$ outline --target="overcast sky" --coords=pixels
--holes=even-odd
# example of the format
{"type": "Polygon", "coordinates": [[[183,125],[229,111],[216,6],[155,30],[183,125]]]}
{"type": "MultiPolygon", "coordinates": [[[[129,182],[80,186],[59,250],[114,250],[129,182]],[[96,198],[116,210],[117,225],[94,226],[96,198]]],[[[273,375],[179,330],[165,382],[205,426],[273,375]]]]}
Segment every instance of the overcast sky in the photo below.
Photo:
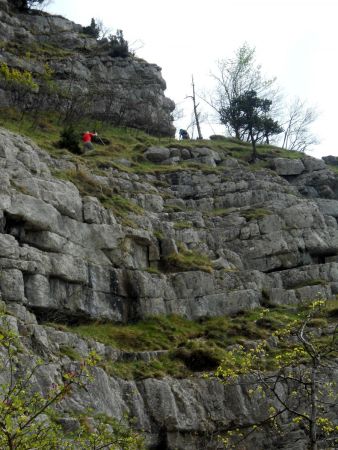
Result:
{"type": "MultiPolygon", "coordinates": [[[[338,156],[338,145],[335,133],[337,116],[337,66],[336,49],[338,41],[338,0],[172,0],[168,2],[151,0],[90,0],[54,0],[47,9],[83,25],[89,25],[91,18],[99,18],[114,32],[118,29],[122,29],[126,38],[139,56],[162,67],[162,74],[167,83],[166,95],[174,100],[177,105],[184,108],[185,115],[177,125],[186,129],[190,122],[191,100],[184,98],[191,93],[191,75],[194,75],[196,87],[199,91],[212,89],[211,72],[216,70],[215,66],[216,60],[230,57],[245,41],[252,47],[256,47],[256,62],[261,64],[263,73],[270,77],[275,76],[285,95],[299,97],[318,109],[321,114],[312,128],[321,142],[310,155],[318,157],[329,154],[338,156]]],[[[203,130],[205,136],[221,131],[219,127],[205,124],[203,130]]],[[[201,109],[206,112],[207,108],[201,103],[201,109]]],[[[208,121],[214,122],[211,116],[208,121]]]]}

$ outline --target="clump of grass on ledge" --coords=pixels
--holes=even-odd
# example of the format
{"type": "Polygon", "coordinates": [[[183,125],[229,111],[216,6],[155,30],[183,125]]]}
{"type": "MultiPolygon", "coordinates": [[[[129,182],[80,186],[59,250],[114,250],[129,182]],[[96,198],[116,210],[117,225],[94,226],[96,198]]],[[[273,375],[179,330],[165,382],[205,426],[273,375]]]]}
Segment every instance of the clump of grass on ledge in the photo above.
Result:
{"type": "Polygon", "coordinates": [[[178,253],[173,253],[167,257],[164,263],[166,269],[173,270],[189,271],[194,270],[201,270],[210,273],[214,270],[213,269],[212,262],[208,256],[202,254],[195,251],[186,249],[184,245],[178,243],[178,253]]]}
{"type": "Polygon", "coordinates": [[[338,174],[338,166],[329,164],[327,164],[327,165],[329,169],[330,170],[335,173],[338,174]]]}
{"type": "Polygon", "coordinates": [[[84,324],[66,328],[69,331],[74,331],[82,337],[91,338],[103,343],[125,351],[169,350],[189,338],[203,332],[203,326],[196,322],[187,320],[181,317],[172,315],[174,316],[162,316],[146,319],[135,324],[123,325],[108,323],[103,324],[97,323],[84,324]]]}
{"type": "Polygon", "coordinates": [[[140,215],[144,213],[145,210],[127,198],[113,192],[113,190],[93,177],[88,171],[83,168],[80,168],[76,170],[58,171],[53,174],[61,179],[69,181],[76,185],[81,195],[85,195],[96,196],[104,207],[111,209],[116,216],[126,220],[129,212],[140,215]]]}
{"type": "Polygon", "coordinates": [[[120,195],[116,194],[111,196],[107,195],[99,197],[103,205],[107,208],[112,209],[115,214],[121,217],[123,217],[126,213],[130,212],[135,214],[142,215],[144,212],[143,208],[142,208],[132,201],[120,195]]]}
{"type": "MultiPolygon", "coordinates": [[[[69,327],[61,325],[61,330],[74,332],[83,338],[90,338],[121,350],[138,352],[147,351],[166,350],[167,352],[148,362],[140,360],[118,362],[102,361],[103,366],[110,374],[129,379],[133,378],[138,379],[150,377],[160,378],[169,375],[175,377],[185,377],[197,372],[212,371],[220,362],[229,346],[239,344],[246,346],[254,345],[258,341],[269,338],[275,331],[282,330],[302,314],[304,318],[308,311],[306,307],[280,306],[268,310],[260,308],[230,316],[210,318],[195,322],[176,316],[160,316],[147,319],[134,324],[122,325],[107,323],[103,324],[94,323],[69,327]]],[[[326,302],[324,318],[313,318],[310,325],[315,328],[326,327],[327,324],[336,324],[338,319],[338,299],[326,302]]],[[[325,345],[325,340],[332,339],[332,336],[319,336],[325,345]]],[[[64,354],[75,357],[66,347],[64,354]]]]}
{"type": "Polygon", "coordinates": [[[184,229],[191,228],[192,226],[191,222],[187,221],[182,221],[174,223],[173,227],[175,230],[179,230],[184,229]]]}
{"type": "Polygon", "coordinates": [[[146,267],[146,271],[149,273],[154,274],[161,274],[161,271],[156,267],[151,266],[147,268],[146,267]]]}
{"type": "Polygon", "coordinates": [[[60,354],[68,357],[72,360],[76,361],[80,361],[81,360],[81,356],[73,347],[65,345],[61,345],[59,351],[60,349],[60,354]]]}
{"type": "Polygon", "coordinates": [[[246,211],[242,211],[241,214],[244,217],[249,221],[252,220],[257,220],[265,217],[272,214],[272,212],[268,210],[262,208],[259,208],[255,209],[250,209],[246,211]]]}
{"type": "Polygon", "coordinates": [[[232,207],[228,207],[230,208],[220,208],[214,209],[208,212],[207,215],[211,217],[223,217],[228,215],[234,212],[238,211],[238,208],[232,207]]]}
{"type": "Polygon", "coordinates": [[[154,359],[146,362],[145,361],[121,362],[113,362],[107,361],[102,364],[102,367],[106,370],[108,374],[129,380],[135,379],[158,378],[163,378],[166,376],[171,376],[177,378],[182,378],[191,375],[191,371],[187,367],[184,362],[174,358],[170,354],[160,356],[158,359],[154,359]]]}

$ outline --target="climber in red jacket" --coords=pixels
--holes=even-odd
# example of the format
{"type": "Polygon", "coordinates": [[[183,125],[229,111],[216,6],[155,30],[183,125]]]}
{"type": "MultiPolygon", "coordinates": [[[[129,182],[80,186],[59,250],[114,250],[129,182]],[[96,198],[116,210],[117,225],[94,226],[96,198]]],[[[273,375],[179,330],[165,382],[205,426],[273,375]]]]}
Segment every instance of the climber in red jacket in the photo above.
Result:
{"type": "Polygon", "coordinates": [[[88,131],[87,131],[82,135],[83,149],[83,153],[85,153],[85,152],[93,149],[92,139],[94,136],[98,136],[96,132],[92,133],[88,131]]]}

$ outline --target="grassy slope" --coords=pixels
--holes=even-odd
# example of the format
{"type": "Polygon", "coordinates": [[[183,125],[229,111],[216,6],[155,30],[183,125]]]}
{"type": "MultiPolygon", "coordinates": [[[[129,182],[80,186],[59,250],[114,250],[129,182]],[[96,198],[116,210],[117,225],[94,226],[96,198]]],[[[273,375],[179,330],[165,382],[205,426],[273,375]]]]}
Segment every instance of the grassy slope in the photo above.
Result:
{"type": "MultiPolygon", "coordinates": [[[[206,147],[225,153],[246,163],[251,157],[251,145],[232,138],[216,141],[206,140],[198,141],[194,140],[180,141],[173,138],[159,138],[151,136],[140,130],[114,127],[110,125],[95,121],[83,121],[76,126],[80,138],[82,132],[87,129],[96,130],[100,135],[109,139],[112,143],[106,146],[96,145],[96,151],[85,156],[74,155],[67,150],[56,148],[62,129],[62,124],[58,123],[57,116],[46,115],[38,119],[35,125],[26,115],[21,121],[17,111],[2,108],[0,112],[0,125],[12,131],[29,137],[53,156],[58,158],[67,156],[68,159],[78,162],[93,170],[101,170],[110,166],[126,171],[137,173],[172,171],[188,169],[209,168],[196,164],[183,163],[173,166],[162,166],[145,161],[142,157],[144,150],[151,145],[187,148],[206,147]],[[127,159],[132,163],[132,167],[127,167],[114,160],[127,159]]],[[[267,145],[258,145],[258,152],[262,157],[270,155],[291,158],[299,158],[299,152],[290,151],[267,145]]],[[[249,167],[257,168],[266,165],[264,159],[249,167]]]]}

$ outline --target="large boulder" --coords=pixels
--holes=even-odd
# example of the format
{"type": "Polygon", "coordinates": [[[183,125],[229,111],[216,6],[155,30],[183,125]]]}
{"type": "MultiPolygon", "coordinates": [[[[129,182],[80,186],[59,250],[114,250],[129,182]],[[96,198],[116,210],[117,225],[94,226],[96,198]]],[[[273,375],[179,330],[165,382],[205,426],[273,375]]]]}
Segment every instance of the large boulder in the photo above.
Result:
{"type": "Polygon", "coordinates": [[[156,163],[160,163],[166,160],[170,157],[170,151],[168,148],[164,147],[150,147],[145,151],[144,156],[147,159],[152,162],[156,163]]]}
{"type": "Polygon", "coordinates": [[[276,157],[273,161],[273,167],[279,175],[284,176],[289,176],[298,175],[305,171],[305,167],[303,163],[300,159],[277,158],[276,157]]]}

